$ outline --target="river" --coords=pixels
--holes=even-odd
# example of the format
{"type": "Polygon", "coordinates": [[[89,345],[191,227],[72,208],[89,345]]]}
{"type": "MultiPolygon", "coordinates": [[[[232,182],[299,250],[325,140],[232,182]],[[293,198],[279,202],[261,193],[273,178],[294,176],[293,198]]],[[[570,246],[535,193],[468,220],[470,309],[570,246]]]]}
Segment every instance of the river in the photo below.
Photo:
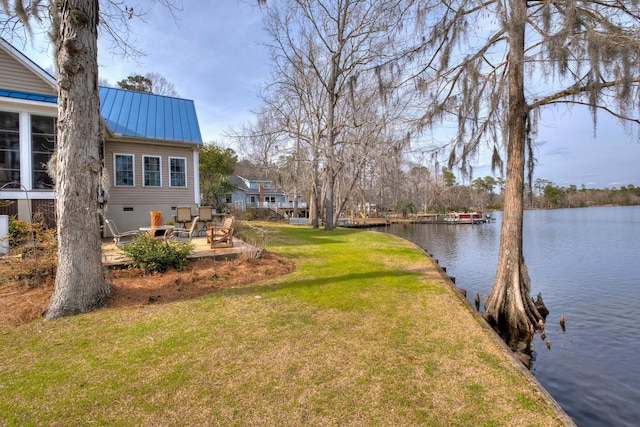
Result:
{"type": "MultiPolygon", "coordinates": [[[[579,426],[640,426],[640,369],[637,358],[640,354],[640,206],[524,211],[524,255],[531,279],[533,298],[540,292],[550,313],[547,318],[545,342],[537,335],[532,345],[533,355],[531,371],[541,383],[579,426]],[[563,313],[566,317],[566,331],[561,330],[559,320],[563,313]]],[[[432,254],[456,281],[456,285],[467,290],[467,296],[472,303],[477,291],[483,302],[492,287],[496,268],[499,243],[501,212],[495,212],[496,221],[488,224],[464,225],[424,224],[407,225],[397,224],[386,227],[385,231],[412,241],[432,254]]]]}

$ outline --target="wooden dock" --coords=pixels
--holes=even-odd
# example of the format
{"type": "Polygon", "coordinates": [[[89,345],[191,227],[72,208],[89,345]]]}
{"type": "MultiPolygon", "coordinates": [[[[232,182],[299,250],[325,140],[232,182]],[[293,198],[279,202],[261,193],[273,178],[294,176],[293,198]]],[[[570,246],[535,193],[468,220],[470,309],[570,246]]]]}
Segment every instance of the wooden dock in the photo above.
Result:
{"type": "Polygon", "coordinates": [[[392,223],[392,220],[385,218],[354,218],[353,220],[349,218],[342,218],[337,221],[336,226],[340,227],[351,228],[366,228],[375,227],[386,226],[392,223]]]}
{"type": "Polygon", "coordinates": [[[341,218],[336,225],[340,227],[353,228],[366,228],[384,226],[400,223],[407,224],[478,224],[490,222],[490,217],[485,217],[483,213],[475,212],[471,214],[467,213],[428,214],[422,213],[406,218],[399,218],[395,217],[385,218],[341,218]],[[480,215],[481,217],[473,216],[480,215]]]}

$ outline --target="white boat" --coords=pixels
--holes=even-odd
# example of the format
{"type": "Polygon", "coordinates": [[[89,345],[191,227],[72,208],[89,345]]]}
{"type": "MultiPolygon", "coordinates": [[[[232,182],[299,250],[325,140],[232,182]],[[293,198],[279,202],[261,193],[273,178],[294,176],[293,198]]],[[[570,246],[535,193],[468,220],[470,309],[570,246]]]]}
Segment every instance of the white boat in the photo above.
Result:
{"type": "Polygon", "coordinates": [[[457,224],[477,224],[489,222],[493,219],[490,215],[486,215],[482,212],[451,212],[446,214],[444,220],[446,223],[457,224]]]}

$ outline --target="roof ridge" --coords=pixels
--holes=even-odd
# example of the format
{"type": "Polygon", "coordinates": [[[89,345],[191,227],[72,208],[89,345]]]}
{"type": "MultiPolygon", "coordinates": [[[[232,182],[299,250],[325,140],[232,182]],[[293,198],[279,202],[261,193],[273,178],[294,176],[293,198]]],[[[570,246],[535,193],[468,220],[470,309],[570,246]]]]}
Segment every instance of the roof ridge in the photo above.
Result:
{"type": "Polygon", "coordinates": [[[104,89],[111,90],[128,92],[136,94],[140,94],[142,96],[153,96],[165,98],[170,99],[174,99],[194,102],[194,99],[185,98],[177,96],[171,96],[158,94],[147,92],[133,90],[125,89],[117,87],[99,85],[97,89],[104,89]]]}

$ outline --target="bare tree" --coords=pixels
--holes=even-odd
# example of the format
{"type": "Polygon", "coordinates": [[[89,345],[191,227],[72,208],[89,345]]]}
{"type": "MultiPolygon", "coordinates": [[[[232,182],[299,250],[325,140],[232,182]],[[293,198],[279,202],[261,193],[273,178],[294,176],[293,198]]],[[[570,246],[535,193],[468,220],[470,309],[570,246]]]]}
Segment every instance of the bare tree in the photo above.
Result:
{"type": "Polygon", "coordinates": [[[300,102],[306,103],[310,101],[314,107],[312,117],[318,121],[314,129],[319,132],[308,139],[318,144],[313,148],[315,166],[322,175],[322,180],[325,228],[331,231],[343,204],[336,200],[337,179],[343,165],[340,155],[353,140],[348,135],[361,125],[356,116],[358,108],[364,105],[357,102],[372,99],[357,91],[365,89],[373,93],[379,92],[381,100],[388,89],[380,73],[393,52],[394,35],[399,28],[405,8],[403,0],[389,2],[362,0],[319,1],[298,0],[293,2],[283,1],[270,2],[267,7],[266,26],[273,39],[274,60],[278,69],[289,71],[288,75],[306,83],[296,87],[319,91],[312,94],[298,94],[300,102]],[[315,110],[316,106],[321,106],[321,110],[315,110]]]}
{"type": "Polygon", "coordinates": [[[152,93],[158,95],[173,97],[179,97],[179,95],[175,88],[175,84],[171,82],[157,72],[150,72],[145,74],[145,78],[149,79],[151,81],[152,93]]]}
{"type": "Polygon", "coordinates": [[[627,124],[638,125],[640,120],[631,114],[639,108],[640,56],[640,16],[637,0],[608,2],[567,0],[558,2],[517,0],[480,2],[464,0],[424,2],[417,11],[423,25],[424,41],[412,54],[423,52],[427,55],[418,85],[427,95],[426,104],[431,106],[423,117],[423,126],[434,126],[445,117],[455,117],[459,129],[449,148],[449,165],[458,164],[468,172],[471,157],[483,143],[493,149],[495,166],[500,165],[502,153],[506,151],[506,186],[499,259],[493,289],[487,299],[485,317],[508,339],[522,337],[528,339],[541,318],[530,296],[530,282],[522,251],[523,194],[525,186],[525,168],[533,166],[533,136],[543,107],[557,105],[585,105],[592,110],[594,129],[598,112],[608,112],[627,124]]]}
{"type": "MultiPolygon", "coordinates": [[[[0,0],[5,16],[3,29],[11,22],[22,23],[31,31],[30,19],[49,27],[49,35],[54,47],[58,92],[57,149],[50,163],[56,187],[57,204],[58,266],[54,291],[46,312],[46,318],[50,319],[85,312],[103,305],[111,289],[103,277],[99,226],[99,211],[98,196],[101,165],[99,148],[103,139],[99,107],[97,45],[99,21],[107,34],[111,34],[124,53],[135,53],[125,39],[130,33],[130,19],[144,12],[115,1],[99,2],[94,1],[62,0],[45,2],[35,1],[31,2],[0,0]],[[113,31],[116,26],[120,31],[113,31]]],[[[157,2],[172,7],[168,0],[159,0],[157,2]]]]}
{"type": "Polygon", "coordinates": [[[256,122],[245,126],[239,131],[234,131],[233,136],[237,141],[245,157],[250,159],[260,169],[262,177],[270,179],[275,179],[275,164],[277,159],[283,148],[277,123],[273,116],[272,112],[268,110],[263,110],[256,115],[256,122]]]}
{"type": "Polygon", "coordinates": [[[410,187],[408,199],[412,200],[419,206],[422,211],[427,212],[432,204],[433,193],[430,189],[432,182],[431,172],[425,166],[413,166],[410,171],[406,180],[410,187]]]}
{"type": "Polygon", "coordinates": [[[278,155],[290,158],[285,163],[296,193],[302,188],[307,188],[307,197],[310,202],[310,221],[316,229],[319,225],[319,213],[321,196],[320,173],[320,146],[324,123],[324,108],[325,102],[318,80],[312,78],[313,74],[304,64],[293,65],[286,61],[278,61],[278,52],[274,49],[273,81],[262,90],[260,94],[263,104],[256,113],[255,132],[245,130],[240,135],[236,134],[235,138],[255,151],[257,147],[262,146],[257,152],[268,154],[273,158],[278,155]],[[268,134],[273,141],[265,152],[263,141],[268,134]]]}

